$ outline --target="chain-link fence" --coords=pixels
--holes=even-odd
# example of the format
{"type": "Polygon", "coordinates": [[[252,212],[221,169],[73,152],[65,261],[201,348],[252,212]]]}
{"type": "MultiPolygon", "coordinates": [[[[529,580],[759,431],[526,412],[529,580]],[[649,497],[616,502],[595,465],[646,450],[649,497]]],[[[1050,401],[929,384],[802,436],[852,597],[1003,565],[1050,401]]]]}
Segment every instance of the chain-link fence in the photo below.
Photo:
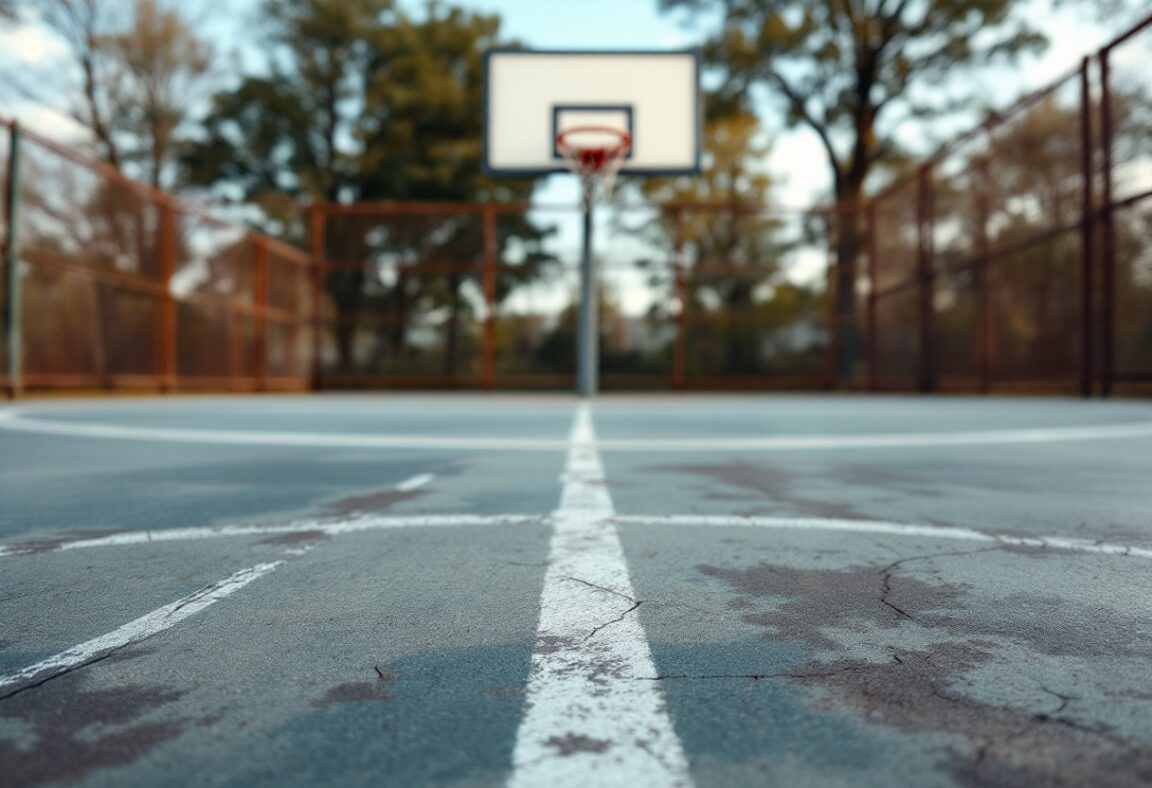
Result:
{"type": "MultiPolygon", "coordinates": [[[[858,205],[790,211],[759,204],[630,204],[601,208],[593,222],[600,303],[601,382],[606,389],[831,388],[883,391],[1063,391],[1087,394],[1152,389],[1152,23],[1150,17],[1085,61],[1080,68],[1003,110],[858,205]]],[[[201,210],[125,178],[111,168],[4,123],[0,131],[0,164],[4,169],[3,375],[8,389],[117,387],[250,389],[322,387],[570,388],[574,383],[581,215],[575,206],[392,203],[310,206],[291,201],[201,210]]]]}
{"type": "Polygon", "coordinates": [[[309,300],[312,260],[307,253],[236,224],[222,221],[119,174],[115,169],[6,123],[3,145],[6,191],[15,198],[5,203],[5,382],[9,390],[60,388],[82,389],[151,388],[166,390],[204,388],[237,390],[300,389],[310,385],[311,306],[309,300]],[[13,162],[19,177],[12,181],[13,162]]]}

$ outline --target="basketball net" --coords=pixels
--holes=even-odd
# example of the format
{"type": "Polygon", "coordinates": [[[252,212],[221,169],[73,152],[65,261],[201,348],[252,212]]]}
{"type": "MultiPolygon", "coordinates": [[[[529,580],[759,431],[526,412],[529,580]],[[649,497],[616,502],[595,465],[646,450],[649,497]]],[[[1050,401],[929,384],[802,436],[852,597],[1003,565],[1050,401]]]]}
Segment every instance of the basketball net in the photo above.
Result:
{"type": "Polygon", "coordinates": [[[610,195],[616,179],[631,145],[631,136],[627,131],[609,126],[597,126],[587,125],[568,128],[557,135],[556,141],[568,167],[580,179],[585,209],[590,208],[594,203],[605,199],[610,195]]]}

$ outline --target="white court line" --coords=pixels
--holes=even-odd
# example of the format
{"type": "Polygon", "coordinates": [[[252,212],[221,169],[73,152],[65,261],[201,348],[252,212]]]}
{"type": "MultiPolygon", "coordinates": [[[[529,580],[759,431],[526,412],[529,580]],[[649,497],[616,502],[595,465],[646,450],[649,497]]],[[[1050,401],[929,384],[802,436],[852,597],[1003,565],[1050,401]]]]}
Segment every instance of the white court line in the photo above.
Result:
{"type": "MultiPolygon", "coordinates": [[[[241,570],[222,580],[143,616],[109,633],[80,644],[12,674],[0,676],[0,689],[48,678],[97,659],[112,651],[152,636],[203,610],[277,568],[283,561],[260,564],[241,570]]],[[[0,700],[20,691],[20,687],[0,694],[0,700]]]]}
{"type": "MultiPolygon", "coordinates": [[[[219,445],[451,450],[554,450],[568,447],[571,440],[555,439],[377,434],[373,435],[339,433],[161,428],[54,421],[25,417],[17,410],[0,411],[0,429],[75,437],[219,445]]],[[[1129,439],[1152,436],[1152,422],[1146,421],[1125,424],[1019,429],[856,435],[839,435],[672,438],[628,438],[599,440],[595,444],[602,450],[719,451],[784,451],[954,447],[992,445],[1037,444],[1072,441],[1129,439]]]]}
{"type": "Polygon", "coordinates": [[[398,517],[366,516],[343,520],[308,520],[280,525],[250,525],[214,526],[161,530],[133,531],[86,539],[76,539],[46,546],[37,544],[0,546],[0,557],[90,548],[134,545],[150,543],[309,532],[319,532],[330,536],[362,531],[402,528],[491,526],[541,523],[547,520],[546,516],[513,514],[488,516],[463,514],[398,517]]]}
{"type": "Polygon", "coordinates": [[[637,606],[619,538],[611,520],[613,511],[592,429],[589,405],[580,404],[572,431],[561,502],[553,517],[554,529],[542,596],[537,638],[527,690],[526,711],[517,734],[510,785],[525,788],[601,785],[691,785],[687,762],[667,712],[660,683],[635,679],[655,675],[650,649],[636,611],[637,606]]]}
{"type": "Polygon", "coordinates": [[[415,476],[396,485],[396,490],[402,492],[409,492],[428,485],[435,479],[435,474],[426,473],[415,476]]]}
{"type": "Polygon", "coordinates": [[[678,526],[748,527],[793,530],[811,530],[889,535],[993,542],[1013,546],[1060,549],[1080,552],[1152,558],[1152,549],[1097,541],[1056,536],[1024,537],[991,533],[956,527],[943,527],[880,521],[863,521],[832,519],[685,515],[662,516],[618,515],[613,518],[615,523],[678,526]]]}

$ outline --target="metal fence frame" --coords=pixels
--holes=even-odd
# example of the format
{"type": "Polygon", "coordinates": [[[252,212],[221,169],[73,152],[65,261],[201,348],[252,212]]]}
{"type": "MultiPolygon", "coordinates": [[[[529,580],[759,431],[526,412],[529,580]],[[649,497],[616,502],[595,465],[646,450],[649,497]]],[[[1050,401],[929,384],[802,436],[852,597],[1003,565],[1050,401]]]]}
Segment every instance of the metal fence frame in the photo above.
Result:
{"type": "MultiPolygon", "coordinates": [[[[306,215],[310,248],[301,250],[254,230],[245,231],[253,276],[251,298],[198,294],[178,296],[171,285],[177,265],[177,223],[182,215],[215,222],[207,212],[128,178],[109,166],[0,119],[0,131],[8,140],[3,172],[3,375],[0,380],[11,398],[28,388],[146,388],[166,392],[202,388],[248,391],[364,386],[390,387],[543,388],[571,386],[573,375],[507,375],[500,373],[496,343],[498,320],[497,279],[503,263],[498,250],[499,217],[540,209],[531,204],[393,203],[300,206],[306,215]],[[450,212],[474,216],[483,232],[479,262],[444,262],[442,272],[469,273],[480,281],[485,305],[478,372],[461,375],[380,375],[335,378],[322,368],[325,321],[325,276],[342,263],[326,259],[326,228],[333,216],[373,213],[380,216],[426,216],[450,212]],[[112,183],[135,192],[160,211],[158,279],[88,266],[81,260],[56,259],[20,247],[20,170],[22,149],[30,145],[47,150],[112,183]],[[21,297],[23,271],[53,268],[72,271],[113,288],[136,292],[156,302],[154,367],[143,375],[38,374],[25,369],[22,327],[28,308],[21,297]],[[200,302],[228,313],[228,374],[213,376],[181,372],[178,303],[200,302]],[[269,260],[273,257],[294,267],[307,281],[308,303],[292,311],[274,307],[269,300],[269,260]],[[292,359],[293,374],[269,374],[269,332],[275,327],[288,332],[292,349],[304,345],[300,338],[308,334],[309,360],[292,359]],[[251,325],[252,358],[238,350],[245,323],[251,325]]],[[[864,325],[863,363],[853,375],[838,376],[836,363],[844,331],[832,300],[836,266],[829,243],[826,325],[829,341],[823,370],[800,378],[694,376],[689,373],[685,339],[693,316],[684,308],[675,317],[669,374],[631,379],[605,377],[606,386],[684,389],[767,388],[941,391],[1069,390],[1084,396],[1110,396],[1120,383],[1142,389],[1152,384],[1152,347],[1147,348],[1147,369],[1117,369],[1117,212],[1152,199],[1152,189],[1115,197],[1113,54],[1136,36],[1152,32],[1152,14],[1081,62],[1077,69],[1025,97],[951,143],[859,205],[812,209],[814,213],[862,223],[864,246],[856,263],[864,325]],[[1076,220],[997,246],[979,228],[970,257],[944,264],[937,254],[936,178],[947,157],[974,140],[986,138],[1058,90],[1073,84],[1079,87],[1079,214],[1076,220]],[[1037,381],[998,378],[991,360],[994,343],[991,273],[1008,256],[1075,232],[1079,239],[1077,367],[1062,378],[1037,381]],[[968,339],[977,360],[975,373],[959,381],[940,378],[936,299],[939,277],[963,270],[973,276],[976,325],[968,339]],[[884,282],[880,274],[881,210],[901,190],[914,194],[915,240],[901,263],[909,274],[898,282],[884,282]],[[912,295],[915,301],[915,328],[905,338],[915,349],[914,368],[895,378],[886,377],[880,357],[881,339],[909,327],[887,327],[880,312],[889,299],[912,295]]],[[[689,270],[682,257],[684,214],[703,211],[750,212],[773,210],[769,205],[706,205],[695,203],[652,206],[679,228],[668,267],[682,299],[689,270]]],[[[986,197],[977,194],[977,211],[988,211],[986,197]]]]}

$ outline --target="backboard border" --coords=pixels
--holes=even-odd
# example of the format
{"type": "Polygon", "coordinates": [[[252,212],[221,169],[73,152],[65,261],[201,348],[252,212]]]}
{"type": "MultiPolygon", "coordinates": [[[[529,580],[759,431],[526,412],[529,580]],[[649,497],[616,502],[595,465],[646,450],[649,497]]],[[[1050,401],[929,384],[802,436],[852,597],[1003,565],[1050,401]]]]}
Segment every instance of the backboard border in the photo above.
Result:
{"type": "Polygon", "coordinates": [[[513,47],[492,47],[483,53],[483,87],[481,167],[485,175],[498,178],[535,177],[546,175],[567,173],[568,169],[562,164],[552,167],[511,169],[492,167],[489,160],[489,109],[491,60],[493,56],[509,54],[532,56],[647,56],[692,57],[695,70],[694,93],[696,133],[695,138],[694,165],[686,168],[665,168],[623,167],[620,174],[648,177],[670,177],[701,174],[702,170],[704,123],[704,108],[701,82],[703,57],[699,48],[653,50],[649,49],[599,49],[595,50],[553,49],[529,49],[513,47]]]}

